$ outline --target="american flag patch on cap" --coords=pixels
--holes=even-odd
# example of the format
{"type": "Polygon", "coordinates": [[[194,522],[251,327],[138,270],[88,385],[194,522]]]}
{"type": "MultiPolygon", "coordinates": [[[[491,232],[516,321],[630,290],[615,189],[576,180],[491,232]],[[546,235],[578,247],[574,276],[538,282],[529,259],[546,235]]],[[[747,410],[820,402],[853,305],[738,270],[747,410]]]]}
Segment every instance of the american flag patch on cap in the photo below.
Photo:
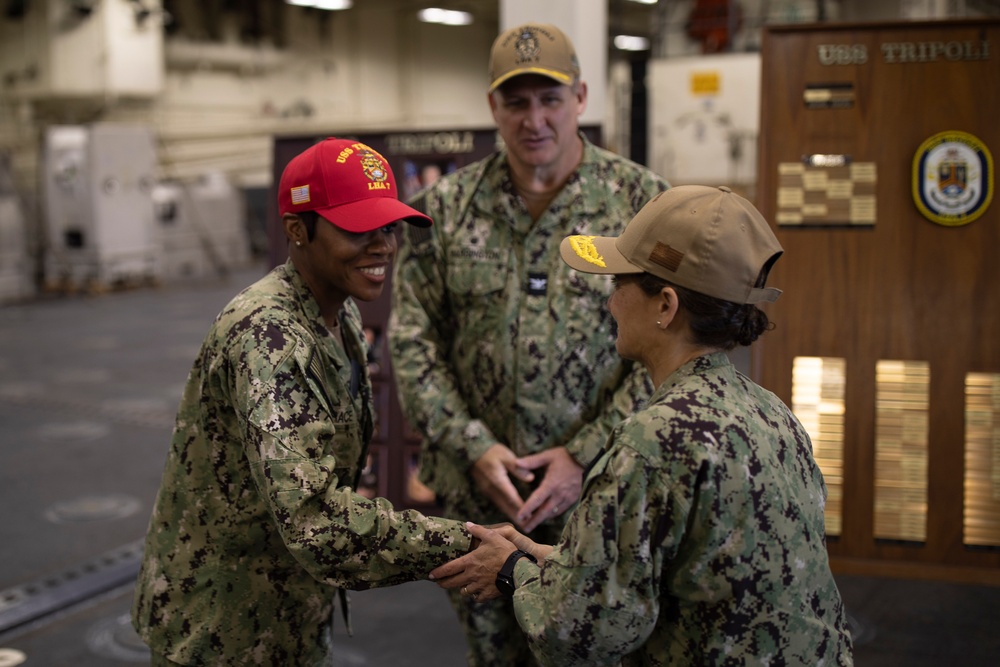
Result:
{"type": "Polygon", "coordinates": [[[291,188],[291,204],[296,205],[306,203],[310,201],[309,185],[305,185],[291,188]]]}

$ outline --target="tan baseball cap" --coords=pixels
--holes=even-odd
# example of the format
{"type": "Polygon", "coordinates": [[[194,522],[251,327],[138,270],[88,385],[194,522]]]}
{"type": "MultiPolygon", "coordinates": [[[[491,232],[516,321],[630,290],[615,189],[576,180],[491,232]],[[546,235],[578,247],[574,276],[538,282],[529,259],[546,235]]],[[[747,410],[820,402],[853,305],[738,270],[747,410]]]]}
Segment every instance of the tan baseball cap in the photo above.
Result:
{"type": "Polygon", "coordinates": [[[522,74],[537,74],[545,76],[565,85],[571,85],[580,76],[580,68],[573,44],[559,28],[550,24],[525,24],[504,31],[493,43],[489,64],[490,92],[509,79],[522,74]]]}
{"type": "Polygon", "coordinates": [[[776,301],[782,292],[778,289],[754,286],[763,269],[771,266],[783,250],[764,218],[749,201],[725,187],[686,185],[671,188],[652,199],[636,214],[619,237],[569,236],[562,241],[560,248],[562,258],[572,268],[582,272],[601,274],[631,274],[648,272],[676,285],[713,297],[740,304],[776,301]]]}

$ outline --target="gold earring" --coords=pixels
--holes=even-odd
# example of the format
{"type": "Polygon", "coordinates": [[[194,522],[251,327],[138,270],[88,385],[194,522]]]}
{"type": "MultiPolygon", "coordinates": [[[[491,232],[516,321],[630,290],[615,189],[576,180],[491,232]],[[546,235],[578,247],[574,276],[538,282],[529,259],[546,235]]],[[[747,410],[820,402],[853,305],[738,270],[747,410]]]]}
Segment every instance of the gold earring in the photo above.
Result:
{"type": "Polygon", "coordinates": [[[659,319],[657,322],[656,320],[656,325],[659,326],[661,325],[661,321],[659,319]]]}

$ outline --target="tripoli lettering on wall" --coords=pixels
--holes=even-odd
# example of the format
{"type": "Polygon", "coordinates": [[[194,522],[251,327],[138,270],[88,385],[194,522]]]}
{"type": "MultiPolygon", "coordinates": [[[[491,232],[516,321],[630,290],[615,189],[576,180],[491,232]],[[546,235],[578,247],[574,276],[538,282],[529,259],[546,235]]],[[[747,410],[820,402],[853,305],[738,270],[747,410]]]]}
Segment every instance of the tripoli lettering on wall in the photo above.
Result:
{"type": "Polygon", "coordinates": [[[472,131],[459,132],[455,130],[446,132],[393,134],[386,137],[389,153],[396,155],[457,154],[474,152],[474,136],[472,131]]]}
{"type": "MultiPolygon", "coordinates": [[[[902,63],[924,63],[940,61],[978,61],[990,59],[990,45],[988,40],[893,42],[881,44],[879,48],[884,62],[893,64],[902,63]]],[[[867,63],[869,59],[868,47],[863,44],[819,44],[817,50],[820,65],[859,65],[867,63]]]]}

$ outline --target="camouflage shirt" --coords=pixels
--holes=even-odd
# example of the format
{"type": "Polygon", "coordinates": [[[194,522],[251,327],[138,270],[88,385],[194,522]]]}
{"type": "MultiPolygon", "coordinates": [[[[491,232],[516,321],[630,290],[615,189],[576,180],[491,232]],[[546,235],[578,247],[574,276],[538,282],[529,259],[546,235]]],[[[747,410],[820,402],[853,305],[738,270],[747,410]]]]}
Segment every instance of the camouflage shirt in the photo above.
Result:
{"type": "Polygon", "coordinates": [[[649,170],[585,141],[583,160],[542,216],[535,222],[514,189],[503,150],[438,181],[417,202],[435,222],[431,229],[407,227],[394,282],[390,336],[395,374],[405,415],[424,438],[420,478],[459,516],[486,522],[503,519],[472,495],[467,470],[493,443],[504,443],[520,456],[563,445],[585,467],[600,451],[614,425],[645,401],[651,389],[645,372],[617,356],[613,320],[604,305],[612,289],[610,276],[587,275],[570,270],[558,255],[561,238],[571,234],[617,235],[648,200],[669,185],[649,170]]]}
{"type": "Polygon", "coordinates": [[[326,328],[317,303],[291,262],[279,267],[234,298],[214,322],[191,371],[178,413],[160,490],[152,515],[133,607],[133,624],[154,653],[185,665],[328,665],[336,587],[359,589],[396,584],[425,577],[429,570],[469,550],[470,538],[458,522],[428,518],[414,511],[397,511],[384,499],[369,500],[353,493],[373,430],[371,391],[359,310],[349,298],[339,316],[346,343],[342,346],[326,328]]]}
{"type": "Polygon", "coordinates": [[[523,558],[516,567],[515,613],[540,664],[564,667],[579,665],[722,665],[817,666],[852,665],[852,648],[844,608],[828,564],[823,513],[826,489],[803,427],[779,399],[738,373],[723,352],[700,357],[680,368],[655,391],[648,407],[616,427],[608,449],[588,473],[581,502],[570,517],[561,540],[540,568],[523,558]]]}

